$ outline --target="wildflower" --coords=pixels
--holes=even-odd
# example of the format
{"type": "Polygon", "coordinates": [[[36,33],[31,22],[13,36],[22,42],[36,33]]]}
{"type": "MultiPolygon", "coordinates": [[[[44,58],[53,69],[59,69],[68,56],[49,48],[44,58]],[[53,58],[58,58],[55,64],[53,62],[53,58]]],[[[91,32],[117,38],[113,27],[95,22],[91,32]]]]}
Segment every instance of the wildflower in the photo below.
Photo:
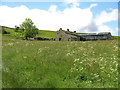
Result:
{"type": "Polygon", "coordinates": [[[95,74],[96,79],[98,77],[100,76],[95,74]]]}
{"type": "Polygon", "coordinates": [[[13,43],[8,43],[9,46],[13,46],[13,43]]]}
{"type": "Polygon", "coordinates": [[[87,42],[83,42],[81,43],[85,43],[87,42]]]}
{"type": "Polygon", "coordinates": [[[68,56],[72,54],[68,53],[65,55],[68,56]]]}
{"type": "Polygon", "coordinates": [[[117,61],[112,62],[115,64],[116,62],[117,61]]]}
{"type": "Polygon", "coordinates": [[[114,56],[114,61],[116,59],[114,56]]]}
{"type": "Polygon", "coordinates": [[[104,67],[99,68],[102,69],[104,69],[104,67]]]}
{"type": "Polygon", "coordinates": [[[97,80],[98,82],[102,80],[100,79],[97,80]]]}
{"type": "Polygon", "coordinates": [[[4,68],[3,71],[8,72],[9,71],[8,68],[4,68]]]}
{"type": "Polygon", "coordinates": [[[46,47],[44,48],[48,48],[50,47],[46,47]]]}
{"type": "Polygon", "coordinates": [[[27,42],[25,46],[28,46],[28,44],[27,42]]]}
{"type": "Polygon", "coordinates": [[[15,39],[10,39],[13,40],[15,39]]]}
{"type": "Polygon", "coordinates": [[[25,59],[28,57],[24,56],[22,57],[25,59]]]}
{"type": "Polygon", "coordinates": [[[74,62],[79,61],[79,57],[78,59],[75,59],[74,62]]]}
{"type": "Polygon", "coordinates": [[[18,44],[20,42],[15,42],[18,44]]]}
{"type": "Polygon", "coordinates": [[[69,47],[69,45],[66,46],[69,47]]]}
{"type": "Polygon", "coordinates": [[[78,71],[78,69],[75,70],[78,71]]]}
{"type": "Polygon", "coordinates": [[[84,62],[79,62],[82,63],[84,62]]]}
{"type": "Polygon", "coordinates": [[[108,74],[108,77],[110,77],[110,74],[108,74]]]}
{"type": "Polygon", "coordinates": [[[118,67],[118,63],[117,62],[116,67],[118,67]]]}
{"type": "Polygon", "coordinates": [[[79,70],[83,70],[83,66],[82,68],[79,70]]]}

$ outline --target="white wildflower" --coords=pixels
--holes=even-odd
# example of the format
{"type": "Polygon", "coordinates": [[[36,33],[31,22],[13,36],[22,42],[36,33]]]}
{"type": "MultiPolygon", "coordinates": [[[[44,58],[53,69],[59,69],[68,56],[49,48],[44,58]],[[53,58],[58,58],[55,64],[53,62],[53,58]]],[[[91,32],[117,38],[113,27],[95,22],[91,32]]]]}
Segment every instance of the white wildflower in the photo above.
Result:
{"type": "Polygon", "coordinates": [[[50,47],[46,47],[44,48],[48,48],[50,47]]]}
{"type": "Polygon", "coordinates": [[[75,59],[74,62],[79,61],[79,57],[78,59],[75,59]]]}
{"type": "Polygon", "coordinates": [[[97,80],[98,82],[102,80],[100,79],[97,80]]]}
{"type": "Polygon", "coordinates": [[[110,77],[110,74],[108,74],[108,77],[110,77]]]}
{"type": "Polygon", "coordinates": [[[28,46],[28,43],[26,43],[25,46],[28,46]]]}
{"type": "Polygon", "coordinates": [[[79,70],[83,70],[83,66],[82,68],[79,70]]]}
{"type": "Polygon", "coordinates": [[[23,56],[24,59],[28,58],[26,57],[28,56],[23,56]]]}
{"type": "Polygon", "coordinates": [[[70,56],[72,54],[68,53],[67,52],[66,56],[70,56]]]}
{"type": "Polygon", "coordinates": [[[82,63],[84,62],[79,62],[82,63]]]}
{"type": "Polygon", "coordinates": [[[13,46],[13,43],[8,43],[9,46],[13,46]]]}

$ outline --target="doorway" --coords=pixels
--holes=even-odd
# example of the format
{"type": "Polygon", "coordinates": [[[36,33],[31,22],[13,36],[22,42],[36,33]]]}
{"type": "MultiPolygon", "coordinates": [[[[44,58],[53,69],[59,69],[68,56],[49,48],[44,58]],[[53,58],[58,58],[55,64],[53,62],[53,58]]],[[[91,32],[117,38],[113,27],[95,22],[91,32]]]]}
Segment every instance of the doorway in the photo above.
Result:
{"type": "Polygon", "coordinates": [[[59,41],[61,41],[61,38],[59,38],[59,41]]]}

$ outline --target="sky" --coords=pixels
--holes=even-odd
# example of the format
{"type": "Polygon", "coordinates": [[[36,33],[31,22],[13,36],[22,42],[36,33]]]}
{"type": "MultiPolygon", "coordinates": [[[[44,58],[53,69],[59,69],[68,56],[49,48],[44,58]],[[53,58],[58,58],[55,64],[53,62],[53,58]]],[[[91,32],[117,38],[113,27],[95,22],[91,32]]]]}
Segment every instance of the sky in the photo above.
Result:
{"type": "Polygon", "coordinates": [[[4,2],[0,2],[0,11],[3,13],[0,13],[0,25],[11,27],[15,27],[15,25],[20,26],[25,19],[25,18],[29,18],[32,19],[32,20],[39,30],[47,30],[56,31],[60,29],[58,28],[61,28],[65,30],[68,29],[71,31],[75,31],[79,33],[92,33],[107,32],[111,32],[113,36],[118,36],[118,2],[79,2],[75,0],[64,0],[61,2],[38,2],[4,2]]]}

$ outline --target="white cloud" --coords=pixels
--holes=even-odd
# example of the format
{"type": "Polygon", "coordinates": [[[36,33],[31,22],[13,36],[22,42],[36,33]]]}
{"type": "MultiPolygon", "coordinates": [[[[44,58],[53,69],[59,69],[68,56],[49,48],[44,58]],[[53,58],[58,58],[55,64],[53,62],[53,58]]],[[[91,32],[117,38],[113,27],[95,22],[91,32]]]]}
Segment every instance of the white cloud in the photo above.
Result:
{"type": "Polygon", "coordinates": [[[120,33],[120,27],[119,29],[117,26],[116,31],[120,33]]]}
{"type": "Polygon", "coordinates": [[[100,13],[101,14],[97,16],[95,20],[98,26],[99,25],[100,25],[104,23],[112,21],[116,21],[118,18],[118,9],[113,9],[112,12],[107,13],[106,11],[103,11],[100,13]]]}
{"type": "Polygon", "coordinates": [[[116,31],[118,31],[118,28],[116,28],[116,31]]]}
{"type": "MultiPolygon", "coordinates": [[[[59,29],[60,28],[67,29],[68,27],[71,31],[84,32],[105,32],[107,31],[112,32],[114,31],[107,26],[102,24],[105,22],[107,22],[118,19],[114,16],[116,16],[117,10],[115,9],[111,11],[113,12],[108,13],[104,11],[94,20],[93,18],[93,14],[91,10],[91,8],[97,6],[97,4],[91,4],[89,8],[83,9],[79,8],[76,6],[69,8],[64,9],[63,11],[57,10],[57,6],[54,5],[49,7],[48,11],[46,10],[34,9],[30,9],[25,6],[21,5],[22,6],[18,7],[11,8],[7,6],[0,6],[0,10],[2,13],[0,15],[0,25],[8,26],[11,27],[15,27],[13,26],[17,25],[19,26],[25,19],[26,18],[31,18],[37,27],[42,30],[53,30],[55,31],[59,29]]],[[[72,3],[77,2],[73,0],[72,3]]],[[[70,3],[69,1],[68,3],[70,3]]]]}
{"type": "Polygon", "coordinates": [[[79,6],[78,0],[65,0],[63,1],[67,4],[72,4],[72,7],[76,7],[79,6]]]}
{"type": "Polygon", "coordinates": [[[98,32],[112,32],[113,34],[113,30],[109,27],[105,25],[99,25],[98,28],[98,32]]]}
{"type": "Polygon", "coordinates": [[[94,3],[96,4],[91,4],[90,7],[91,8],[95,7],[99,4],[94,3]]]}
{"type": "Polygon", "coordinates": [[[51,12],[56,12],[57,6],[54,5],[50,7],[49,10],[51,12]]]}
{"type": "Polygon", "coordinates": [[[16,25],[18,25],[22,23],[25,19],[26,18],[31,18],[35,24],[39,29],[50,30],[58,30],[61,26],[64,29],[70,28],[73,32],[73,30],[77,30],[77,28],[82,27],[83,27],[89,24],[92,19],[92,11],[91,13],[90,9],[82,9],[74,7],[72,8],[67,8],[63,11],[56,11],[57,6],[51,6],[48,11],[37,9],[33,9],[31,10],[27,8],[28,7],[21,5],[23,6],[11,8],[7,6],[0,6],[0,11],[1,11],[4,13],[1,13],[0,22],[1,20],[1,25],[3,25],[13,27],[16,25]],[[4,10],[7,12],[3,12],[4,10]],[[5,22],[2,22],[3,21],[5,22]]]}

